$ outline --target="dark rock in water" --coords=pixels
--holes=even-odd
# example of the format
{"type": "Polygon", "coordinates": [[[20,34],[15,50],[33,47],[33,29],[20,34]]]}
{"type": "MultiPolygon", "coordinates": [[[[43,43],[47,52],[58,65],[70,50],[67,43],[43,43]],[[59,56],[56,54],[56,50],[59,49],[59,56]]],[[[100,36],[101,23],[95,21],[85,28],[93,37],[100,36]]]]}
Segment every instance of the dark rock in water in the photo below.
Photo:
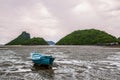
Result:
{"type": "Polygon", "coordinates": [[[5,62],[0,63],[0,67],[5,67],[14,65],[13,64],[13,63],[9,61],[5,61],[5,62]]]}
{"type": "Polygon", "coordinates": [[[55,45],[55,42],[51,41],[47,41],[48,44],[51,45],[55,45]]]}
{"type": "Polygon", "coordinates": [[[10,71],[17,71],[19,69],[15,68],[9,68],[10,71]]]}

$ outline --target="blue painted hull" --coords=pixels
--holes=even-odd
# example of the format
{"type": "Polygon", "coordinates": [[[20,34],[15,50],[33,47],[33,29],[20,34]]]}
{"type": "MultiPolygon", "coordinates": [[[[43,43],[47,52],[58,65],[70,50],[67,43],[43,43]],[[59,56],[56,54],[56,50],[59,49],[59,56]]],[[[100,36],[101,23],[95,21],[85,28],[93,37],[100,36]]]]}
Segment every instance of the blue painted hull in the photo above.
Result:
{"type": "Polygon", "coordinates": [[[32,60],[35,64],[44,65],[52,65],[55,58],[51,57],[53,56],[48,56],[42,55],[38,53],[32,53],[32,60]]]}

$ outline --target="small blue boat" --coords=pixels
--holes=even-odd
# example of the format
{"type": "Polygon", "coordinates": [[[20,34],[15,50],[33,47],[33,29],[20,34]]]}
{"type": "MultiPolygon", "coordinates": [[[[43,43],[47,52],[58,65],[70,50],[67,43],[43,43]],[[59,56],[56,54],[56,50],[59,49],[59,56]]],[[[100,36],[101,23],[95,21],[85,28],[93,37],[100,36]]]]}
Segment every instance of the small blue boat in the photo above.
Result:
{"type": "Polygon", "coordinates": [[[34,63],[40,65],[52,65],[55,58],[51,56],[42,55],[42,54],[34,52],[35,53],[31,53],[31,58],[33,62],[34,63]]]}

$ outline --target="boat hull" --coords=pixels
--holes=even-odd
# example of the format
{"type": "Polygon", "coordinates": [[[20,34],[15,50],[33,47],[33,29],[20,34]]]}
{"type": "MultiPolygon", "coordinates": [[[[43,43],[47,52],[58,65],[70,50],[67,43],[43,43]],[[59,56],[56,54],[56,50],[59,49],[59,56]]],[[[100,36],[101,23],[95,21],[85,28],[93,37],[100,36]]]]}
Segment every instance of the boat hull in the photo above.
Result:
{"type": "Polygon", "coordinates": [[[34,54],[33,53],[32,58],[33,63],[41,65],[52,65],[55,58],[51,56],[45,56],[37,54],[34,54]],[[39,59],[38,56],[36,58],[36,55],[40,55],[39,56],[39,59]]]}

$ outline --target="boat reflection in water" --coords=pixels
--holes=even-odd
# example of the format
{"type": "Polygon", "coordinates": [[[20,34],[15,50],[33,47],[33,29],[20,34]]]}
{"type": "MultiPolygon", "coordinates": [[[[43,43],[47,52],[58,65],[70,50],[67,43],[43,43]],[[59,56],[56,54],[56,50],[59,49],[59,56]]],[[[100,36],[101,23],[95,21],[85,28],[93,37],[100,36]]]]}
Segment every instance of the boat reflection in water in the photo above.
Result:
{"type": "Polygon", "coordinates": [[[37,72],[40,76],[42,76],[43,79],[47,79],[54,80],[54,71],[51,66],[47,65],[42,65],[34,64],[32,68],[32,72],[33,71],[37,72]]]}

